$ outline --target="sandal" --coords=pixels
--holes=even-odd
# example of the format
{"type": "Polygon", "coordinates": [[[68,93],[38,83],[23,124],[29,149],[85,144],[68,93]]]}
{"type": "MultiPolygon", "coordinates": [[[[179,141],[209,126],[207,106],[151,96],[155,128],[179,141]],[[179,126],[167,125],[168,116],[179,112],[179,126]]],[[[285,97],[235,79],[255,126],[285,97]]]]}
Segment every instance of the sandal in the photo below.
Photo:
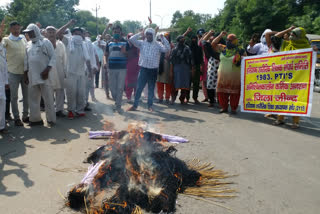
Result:
{"type": "Polygon", "coordinates": [[[8,134],[10,132],[5,128],[0,130],[0,134],[8,134]]]}
{"type": "Polygon", "coordinates": [[[292,124],[291,128],[293,129],[297,129],[301,126],[299,124],[295,123],[293,124],[292,124]]]}
{"type": "Polygon", "coordinates": [[[276,126],[280,125],[283,125],[284,123],[284,121],[280,120],[276,120],[273,124],[274,125],[278,125],[276,126]]]}

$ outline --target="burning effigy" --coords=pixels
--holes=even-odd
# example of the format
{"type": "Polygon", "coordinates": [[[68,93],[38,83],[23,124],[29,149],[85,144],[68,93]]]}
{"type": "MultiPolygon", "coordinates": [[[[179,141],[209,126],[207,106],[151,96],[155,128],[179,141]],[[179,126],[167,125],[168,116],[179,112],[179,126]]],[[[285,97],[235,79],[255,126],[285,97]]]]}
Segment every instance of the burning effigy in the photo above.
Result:
{"type": "Polygon", "coordinates": [[[153,213],[171,213],[175,211],[176,207],[176,201],[179,193],[187,194],[202,197],[233,197],[233,190],[228,187],[231,182],[222,181],[229,176],[224,172],[220,170],[215,170],[211,164],[202,164],[196,160],[186,162],[181,160],[175,156],[177,149],[170,145],[166,144],[166,138],[159,134],[146,131],[141,127],[136,125],[130,125],[127,131],[114,132],[110,137],[106,144],[102,146],[88,156],[85,161],[91,164],[81,183],[75,186],[68,192],[67,201],[66,205],[75,210],[84,212],[88,214],[134,214],[143,213],[143,210],[153,213]]]}

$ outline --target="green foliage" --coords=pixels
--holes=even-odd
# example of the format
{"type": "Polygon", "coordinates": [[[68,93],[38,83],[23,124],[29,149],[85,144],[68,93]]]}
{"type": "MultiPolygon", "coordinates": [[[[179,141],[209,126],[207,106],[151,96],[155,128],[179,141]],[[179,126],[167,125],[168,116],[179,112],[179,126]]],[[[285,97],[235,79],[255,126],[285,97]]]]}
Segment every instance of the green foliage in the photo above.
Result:
{"type": "Polygon", "coordinates": [[[173,28],[176,28],[176,31],[171,34],[172,38],[173,39],[177,37],[179,35],[181,35],[186,32],[186,31],[190,26],[192,29],[192,33],[188,34],[188,36],[195,35],[197,30],[206,26],[206,24],[210,19],[211,21],[211,15],[209,14],[203,14],[195,13],[191,10],[187,10],[183,14],[179,11],[177,11],[173,14],[173,18],[171,22],[173,28]]]}
{"type": "Polygon", "coordinates": [[[248,42],[254,33],[261,33],[266,29],[271,29],[275,31],[281,31],[293,25],[297,26],[304,27],[308,33],[315,34],[320,34],[320,6],[319,1],[309,0],[226,0],[224,8],[214,17],[208,20],[204,25],[206,30],[213,29],[217,32],[224,30],[230,33],[235,33],[244,43],[248,42]]]}
{"type": "Polygon", "coordinates": [[[126,20],[128,21],[124,21],[123,24],[122,23],[124,29],[123,30],[126,34],[129,33],[136,33],[142,28],[144,27],[142,25],[141,22],[137,21],[126,20]]]}

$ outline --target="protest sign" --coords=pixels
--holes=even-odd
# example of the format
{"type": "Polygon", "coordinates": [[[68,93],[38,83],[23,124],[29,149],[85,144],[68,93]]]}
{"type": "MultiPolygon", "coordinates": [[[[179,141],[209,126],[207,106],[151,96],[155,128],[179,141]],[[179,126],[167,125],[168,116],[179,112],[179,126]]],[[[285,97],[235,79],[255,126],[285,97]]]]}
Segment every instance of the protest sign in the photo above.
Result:
{"type": "Polygon", "coordinates": [[[242,60],[241,77],[241,111],[245,112],[298,116],[310,116],[312,107],[312,101],[314,81],[314,75],[316,60],[316,53],[311,49],[303,49],[299,50],[263,55],[246,57],[242,60]]]}

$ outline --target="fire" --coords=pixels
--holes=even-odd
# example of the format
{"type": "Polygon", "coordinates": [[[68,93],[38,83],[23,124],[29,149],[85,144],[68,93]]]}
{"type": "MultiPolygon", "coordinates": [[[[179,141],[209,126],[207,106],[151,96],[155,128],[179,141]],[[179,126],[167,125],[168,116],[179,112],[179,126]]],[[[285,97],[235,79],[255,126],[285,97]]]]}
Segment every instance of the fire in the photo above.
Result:
{"type": "Polygon", "coordinates": [[[196,183],[196,185],[200,186],[202,183],[202,177],[201,175],[196,183]]]}
{"type": "MultiPolygon", "coordinates": [[[[70,191],[68,198],[70,207],[76,209],[84,208],[84,203],[83,198],[87,199],[86,203],[91,214],[126,213],[132,213],[138,206],[152,213],[167,212],[175,212],[176,200],[178,192],[183,192],[187,187],[194,186],[201,180],[200,173],[187,167],[186,163],[175,157],[174,154],[177,150],[174,147],[166,146],[161,136],[153,133],[144,131],[143,128],[135,125],[129,125],[127,131],[118,132],[107,142],[105,146],[99,148],[87,158],[87,162],[92,163],[92,168],[90,169],[80,185],[70,191]]],[[[113,130],[114,126],[113,124],[106,122],[105,129],[113,130]]]]}

